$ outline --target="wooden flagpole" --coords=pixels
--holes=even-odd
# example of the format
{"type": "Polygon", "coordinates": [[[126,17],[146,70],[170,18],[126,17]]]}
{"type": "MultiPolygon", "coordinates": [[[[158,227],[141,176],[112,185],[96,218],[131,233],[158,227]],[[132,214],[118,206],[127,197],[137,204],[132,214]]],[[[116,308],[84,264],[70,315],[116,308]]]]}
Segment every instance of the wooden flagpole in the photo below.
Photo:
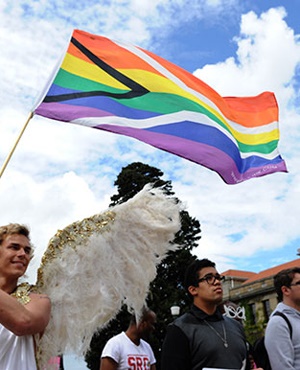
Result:
{"type": "Polygon", "coordinates": [[[10,160],[21,138],[30,120],[33,116],[33,112],[30,112],[30,113],[19,135],[12,149],[6,159],[0,171],[0,177],[1,179],[2,175],[6,168],[8,163],[10,160]]]}

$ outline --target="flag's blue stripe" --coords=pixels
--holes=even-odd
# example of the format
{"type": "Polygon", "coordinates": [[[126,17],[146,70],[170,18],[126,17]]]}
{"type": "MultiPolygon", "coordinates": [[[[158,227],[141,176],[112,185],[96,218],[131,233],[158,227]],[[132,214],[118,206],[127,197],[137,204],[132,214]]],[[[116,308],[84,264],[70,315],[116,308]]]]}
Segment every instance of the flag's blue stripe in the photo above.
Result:
{"type": "Polygon", "coordinates": [[[224,152],[233,159],[240,173],[244,173],[251,168],[263,166],[267,163],[270,164],[276,164],[283,160],[279,156],[271,160],[259,156],[253,155],[243,158],[241,156],[237,145],[218,129],[214,127],[188,121],[184,121],[166,125],[160,125],[145,129],[145,130],[162,134],[179,137],[181,138],[215,147],[224,152]]]}

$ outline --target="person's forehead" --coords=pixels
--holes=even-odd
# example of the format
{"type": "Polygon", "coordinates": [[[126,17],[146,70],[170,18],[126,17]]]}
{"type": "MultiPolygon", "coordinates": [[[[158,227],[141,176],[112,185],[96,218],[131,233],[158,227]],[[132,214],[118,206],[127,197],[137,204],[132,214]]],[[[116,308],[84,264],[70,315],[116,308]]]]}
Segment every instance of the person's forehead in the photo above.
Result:
{"type": "Polygon", "coordinates": [[[151,321],[155,321],[157,317],[155,313],[152,311],[150,314],[150,319],[151,321]]]}
{"type": "Polygon", "coordinates": [[[153,311],[149,311],[151,312],[148,312],[147,316],[145,317],[145,321],[152,322],[156,320],[156,315],[153,311]]]}
{"type": "Polygon", "coordinates": [[[20,234],[9,234],[11,235],[7,235],[4,239],[2,244],[6,245],[13,244],[18,244],[18,245],[30,247],[30,242],[28,238],[24,235],[20,234]]]}
{"type": "Polygon", "coordinates": [[[300,273],[295,273],[294,276],[293,280],[298,281],[300,281],[300,273]]]}
{"type": "Polygon", "coordinates": [[[216,274],[217,272],[216,268],[214,267],[206,267],[202,268],[198,273],[200,278],[201,277],[202,277],[208,274],[216,274]]]}

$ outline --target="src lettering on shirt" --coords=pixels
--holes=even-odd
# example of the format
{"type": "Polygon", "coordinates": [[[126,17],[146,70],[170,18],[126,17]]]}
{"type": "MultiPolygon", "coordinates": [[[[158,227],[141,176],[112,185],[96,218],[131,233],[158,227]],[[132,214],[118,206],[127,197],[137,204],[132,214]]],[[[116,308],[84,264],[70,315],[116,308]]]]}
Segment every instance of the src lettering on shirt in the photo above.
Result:
{"type": "Polygon", "coordinates": [[[150,370],[150,362],[148,356],[136,355],[129,355],[127,359],[128,365],[128,370],[150,370]]]}

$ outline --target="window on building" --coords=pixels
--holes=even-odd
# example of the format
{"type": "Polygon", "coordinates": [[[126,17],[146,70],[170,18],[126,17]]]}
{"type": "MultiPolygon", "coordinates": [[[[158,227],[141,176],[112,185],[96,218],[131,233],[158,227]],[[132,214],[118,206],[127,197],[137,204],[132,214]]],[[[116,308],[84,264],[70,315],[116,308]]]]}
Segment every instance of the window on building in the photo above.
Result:
{"type": "Polygon", "coordinates": [[[253,303],[248,305],[249,307],[249,312],[250,316],[249,319],[251,324],[256,324],[257,320],[256,310],[255,305],[255,303],[253,303]]]}
{"type": "Polygon", "coordinates": [[[270,301],[268,300],[263,300],[262,303],[263,303],[264,317],[266,321],[268,321],[271,314],[270,303],[270,301]]]}

